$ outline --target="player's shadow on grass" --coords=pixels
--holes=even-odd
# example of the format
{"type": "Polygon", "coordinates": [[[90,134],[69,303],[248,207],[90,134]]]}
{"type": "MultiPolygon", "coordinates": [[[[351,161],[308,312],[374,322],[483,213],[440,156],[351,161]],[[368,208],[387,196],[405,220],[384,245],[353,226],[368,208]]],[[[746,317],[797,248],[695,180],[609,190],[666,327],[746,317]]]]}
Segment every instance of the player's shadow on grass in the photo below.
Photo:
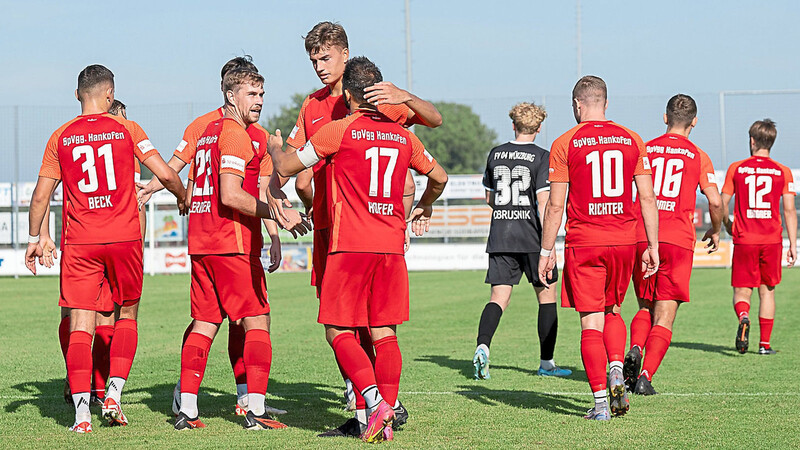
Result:
{"type": "Polygon", "coordinates": [[[542,409],[558,414],[573,415],[586,413],[586,398],[582,398],[572,395],[559,395],[521,390],[494,390],[482,386],[468,385],[461,385],[456,393],[484,405],[492,406],[499,402],[516,408],[535,409],[542,409]]]}
{"type": "Polygon", "coordinates": [[[693,350],[706,351],[704,352],[716,353],[731,357],[739,356],[739,353],[730,346],[725,346],[713,344],[693,342],[670,342],[671,347],[693,350]]]}
{"type": "Polygon", "coordinates": [[[12,389],[16,390],[20,396],[25,398],[11,402],[4,408],[6,413],[16,413],[21,407],[25,406],[32,405],[38,408],[41,416],[52,418],[57,424],[67,427],[73,425],[74,419],[74,407],[66,404],[62,399],[62,394],[65,380],[62,378],[44,381],[24,382],[12,386],[12,389]]]}
{"type": "MultiPolygon", "coordinates": [[[[455,359],[449,356],[443,355],[424,355],[415,359],[417,361],[433,363],[443,367],[452,369],[458,372],[466,378],[470,380],[474,379],[474,371],[471,360],[463,359],[455,359]]],[[[511,370],[534,376],[538,376],[538,367],[534,369],[507,365],[498,365],[492,364],[490,367],[491,370],[511,370]]],[[[570,368],[573,372],[571,376],[564,378],[570,380],[585,380],[585,373],[582,369],[564,366],[564,368],[570,368]]]]}

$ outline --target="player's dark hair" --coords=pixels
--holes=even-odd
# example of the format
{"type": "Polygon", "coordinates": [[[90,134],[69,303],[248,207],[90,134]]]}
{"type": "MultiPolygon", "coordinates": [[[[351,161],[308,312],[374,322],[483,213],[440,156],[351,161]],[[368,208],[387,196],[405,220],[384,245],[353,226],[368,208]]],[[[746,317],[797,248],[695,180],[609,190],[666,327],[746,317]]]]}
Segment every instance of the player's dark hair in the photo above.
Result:
{"type": "Polygon", "coordinates": [[[684,94],[677,94],[668,101],[666,108],[667,124],[671,127],[688,127],[697,115],[697,104],[693,98],[684,94]]]}
{"type": "Polygon", "coordinates": [[[79,99],[83,99],[85,95],[97,87],[108,83],[112,88],[114,85],[114,75],[109,69],[104,66],[97,64],[94,65],[90,65],[85,68],[79,73],[77,90],[79,99]]]}
{"type": "Polygon", "coordinates": [[[115,99],[108,111],[111,114],[118,116],[123,116],[124,118],[124,111],[126,110],[126,106],[124,103],[117,99],[115,99]]]}
{"type": "Polygon", "coordinates": [[[364,97],[366,88],[382,81],[383,81],[382,75],[378,67],[366,57],[362,56],[351,58],[347,63],[342,78],[343,89],[346,89],[355,100],[360,104],[366,103],[364,97]]]}
{"type": "Polygon", "coordinates": [[[777,135],[776,123],[768,118],[764,119],[753,123],[749,130],[749,136],[753,139],[756,149],[770,149],[774,143],[777,135]]]}
{"type": "Polygon", "coordinates": [[[572,97],[583,103],[590,103],[605,102],[607,99],[607,87],[605,82],[600,77],[588,75],[579,79],[572,91],[572,97]]]}
{"type": "Polygon", "coordinates": [[[249,55],[242,55],[234,58],[225,63],[221,70],[221,79],[224,79],[226,74],[230,71],[236,69],[246,69],[254,72],[258,72],[257,68],[252,62],[252,57],[249,55]]]}
{"type": "Polygon", "coordinates": [[[263,86],[264,82],[264,77],[257,72],[242,68],[234,69],[226,73],[222,82],[222,89],[225,99],[226,105],[228,101],[226,93],[230,90],[235,90],[237,86],[247,83],[258,86],[263,86]]]}
{"type": "Polygon", "coordinates": [[[342,49],[349,48],[348,39],[345,30],[340,24],[326,21],[317,24],[303,37],[306,51],[309,54],[320,51],[321,49],[335,45],[341,47],[342,49]]]}

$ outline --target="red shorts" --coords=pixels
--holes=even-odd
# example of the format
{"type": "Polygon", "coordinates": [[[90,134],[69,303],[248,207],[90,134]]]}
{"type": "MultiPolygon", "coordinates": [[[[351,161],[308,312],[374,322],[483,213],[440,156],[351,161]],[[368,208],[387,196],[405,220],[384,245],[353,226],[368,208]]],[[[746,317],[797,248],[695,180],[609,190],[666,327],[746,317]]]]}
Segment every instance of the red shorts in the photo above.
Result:
{"type": "Polygon", "coordinates": [[[191,255],[191,317],[197,320],[214,323],[221,323],[226,316],[235,321],[245,317],[259,316],[270,312],[264,270],[259,256],[234,254],[232,255],[191,255]]]}
{"type": "Polygon", "coordinates": [[[756,288],[761,285],[776,286],[781,282],[781,260],[783,247],[781,243],[775,244],[735,244],[733,250],[731,286],[736,287],[756,288]]]}
{"type": "Polygon", "coordinates": [[[313,234],[311,285],[317,286],[317,297],[320,297],[323,275],[325,271],[329,248],[330,236],[330,228],[325,228],[321,229],[314,229],[313,234]]]}
{"type": "Polygon", "coordinates": [[[408,274],[404,256],[399,254],[354,253],[342,252],[328,255],[326,273],[321,289],[318,323],[343,327],[356,327],[397,325],[409,319],[409,291],[408,274]]]}
{"type": "Polygon", "coordinates": [[[104,244],[87,244],[83,245],[69,244],[63,246],[60,267],[61,271],[59,306],[76,309],[99,311],[113,311],[115,305],[133,305],[141,298],[143,278],[143,246],[141,240],[132,241],[104,244]]]}
{"type": "Polygon", "coordinates": [[[603,312],[607,306],[621,305],[630,282],[635,259],[636,245],[631,245],[600,247],[569,247],[565,249],[565,257],[561,297],[562,307],[571,307],[580,312],[603,312]]]}
{"type": "Polygon", "coordinates": [[[686,249],[669,243],[660,243],[659,248],[659,256],[660,262],[658,271],[652,276],[646,279],[643,278],[644,274],[641,270],[642,260],[642,255],[647,247],[647,243],[641,242],[637,244],[636,261],[633,270],[633,281],[634,289],[638,298],[650,301],[657,300],[676,300],[682,302],[689,302],[689,287],[694,254],[693,250],[686,249]]]}

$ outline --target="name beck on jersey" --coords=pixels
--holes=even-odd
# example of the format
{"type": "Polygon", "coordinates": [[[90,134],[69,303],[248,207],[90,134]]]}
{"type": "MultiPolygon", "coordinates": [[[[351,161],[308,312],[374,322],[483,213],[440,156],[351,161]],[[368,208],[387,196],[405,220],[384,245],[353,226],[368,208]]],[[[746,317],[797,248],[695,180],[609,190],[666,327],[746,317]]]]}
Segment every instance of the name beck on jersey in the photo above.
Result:
{"type": "Polygon", "coordinates": [[[580,148],[585,145],[594,146],[598,145],[611,144],[631,145],[632,141],[630,138],[622,136],[601,136],[593,137],[585,137],[573,139],[573,146],[576,148],[580,148]]]}
{"type": "Polygon", "coordinates": [[[114,207],[110,199],[110,195],[104,195],[98,196],[88,197],[88,203],[89,209],[96,209],[114,207]]]}

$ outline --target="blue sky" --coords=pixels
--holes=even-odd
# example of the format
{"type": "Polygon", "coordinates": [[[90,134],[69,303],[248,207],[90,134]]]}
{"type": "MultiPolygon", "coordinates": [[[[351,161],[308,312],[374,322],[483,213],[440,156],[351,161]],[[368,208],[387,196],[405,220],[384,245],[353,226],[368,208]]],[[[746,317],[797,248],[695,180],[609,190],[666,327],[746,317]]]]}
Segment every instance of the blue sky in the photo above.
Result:
{"type": "MultiPolygon", "coordinates": [[[[0,107],[11,105],[61,106],[78,108],[73,96],[77,74],[86,64],[102,63],[116,72],[117,96],[131,106],[193,104],[208,105],[220,104],[219,69],[228,58],[247,52],[267,79],[266,114],[271,114],[293,94],[320,86],[303,49],[302,35],[321,19],[341,22],[349,34],[351,55],[366,55],[378,63],[387,79],[406,86],[404,6],[403,0],[326,2],[305,0],[291,1],[94,2],[0,1],[0,6],[4,12],[0,28],[0,55],[4,68],[0,73],[0,107]]],[[[800,2],[690,1],[582,1],[582,72],[601,75],[609,83],[610,116],[631,116],[621,109],[641,106],[633,96],[647,96],[654,107],[632,115],[652,117],[642,134],[646,139],[662,128],[659,117],[670,94],[682,92],[711,99],[701,105],[700,116],[717,114],[716,93],[721,90],[800,88],[800,2]]],[[[508,107],[518,100],[546,97],[548,107],[555,102],[545,145],[569,126],[569,93],[576,79],[576,2],[411,0],[414,92],[425,99],[459,101],[472,104],[482,117],[506,139],[511,137],[507,116],[508,107]]],[[[175,130],[176,143],[185,123],[175,130]]],[[[721,133],[708,131],[709,141],[721,133]]],[[[160,147],[173,147],[174,142],[164,142],[160,147]]]]}

